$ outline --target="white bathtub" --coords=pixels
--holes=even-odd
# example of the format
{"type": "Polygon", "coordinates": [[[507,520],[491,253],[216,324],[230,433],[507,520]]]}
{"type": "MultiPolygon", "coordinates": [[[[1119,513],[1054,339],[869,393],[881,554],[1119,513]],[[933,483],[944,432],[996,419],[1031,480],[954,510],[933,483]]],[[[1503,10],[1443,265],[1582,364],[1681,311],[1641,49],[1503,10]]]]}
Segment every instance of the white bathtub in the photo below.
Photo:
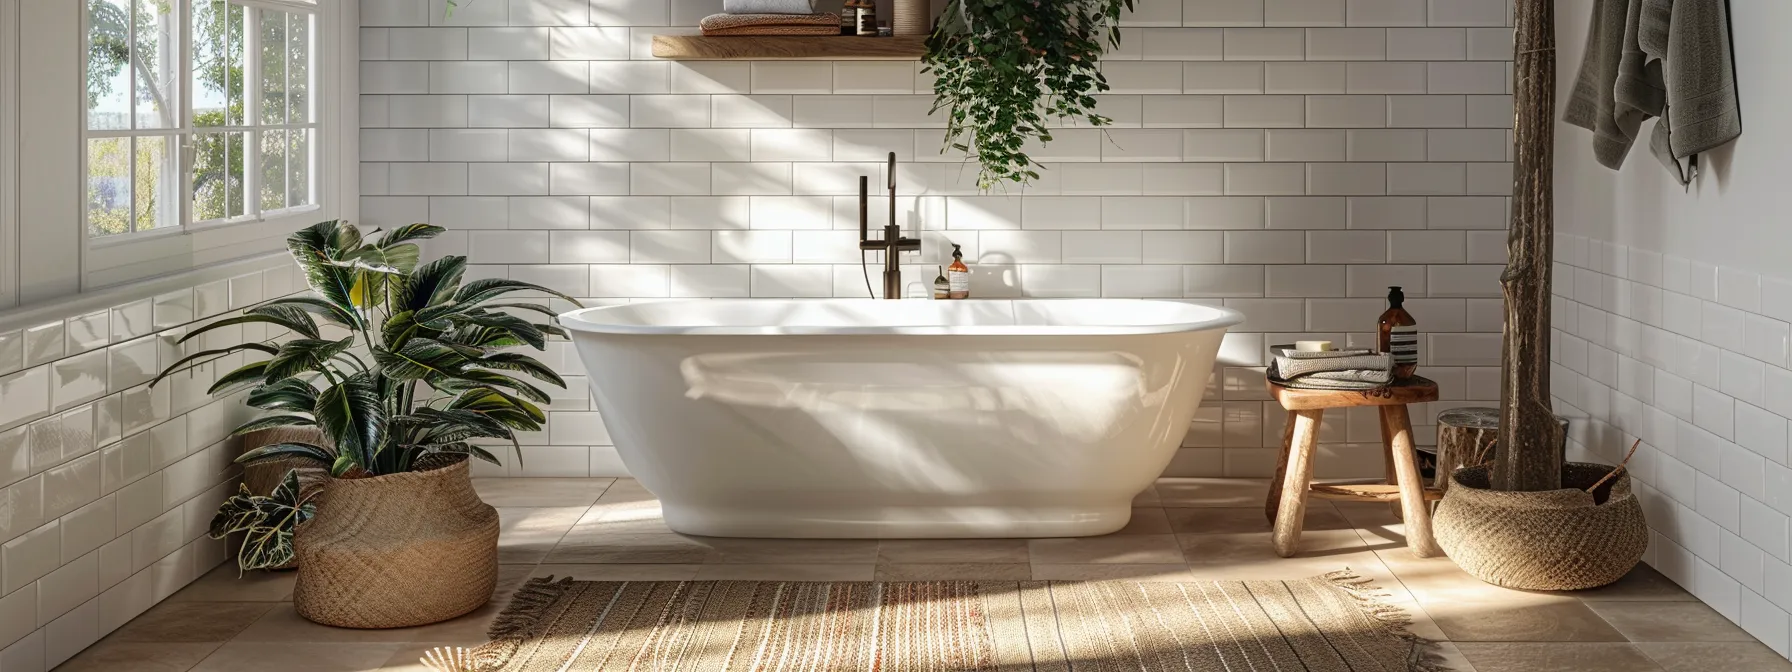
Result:
{"type": "Polygon", "coordinates": [[[1225,309],[1165,301],[1119,300],[882,301],[844,300],[689,300],[591,308],[561,315],[587,370],[597,404],[626,468],[660,499],[666,523],[677,532],[713,536],[833,538],[1045,537],[1106,534],[1126,525],[1132,501],[1170,462],[1202,396],[1226,328],[1242,318],[1225,309]]]}

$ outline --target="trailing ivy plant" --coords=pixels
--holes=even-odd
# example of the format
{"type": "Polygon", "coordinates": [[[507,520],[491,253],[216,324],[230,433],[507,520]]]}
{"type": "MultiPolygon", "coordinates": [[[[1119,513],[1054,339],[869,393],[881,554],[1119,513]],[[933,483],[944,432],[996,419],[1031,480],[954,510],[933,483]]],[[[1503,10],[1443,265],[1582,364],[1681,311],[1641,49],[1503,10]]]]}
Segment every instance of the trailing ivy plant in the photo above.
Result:
{"type": "Polygon", "coordinates": [[[1051,126],[1075,121],[1093,126],[1108,126],[1112,120],[1095,112],[1096,95],[1110,88],[1098,65],[1105,46],[1118,47],[1121,38],[1116,26],[1122,13],[1131,9],[1135,0],[952,0],[928,40],[924,71],[934,76],[935,101],[931,112],[946,111],[947,133],[942,153],[953,148],[975,158],[979,164],[978,186],[986,190],[1004,182],[1026,183],[1038,178],[1039,164],[1023,151],[1030,141],[1051,142],[1051,126]]]}

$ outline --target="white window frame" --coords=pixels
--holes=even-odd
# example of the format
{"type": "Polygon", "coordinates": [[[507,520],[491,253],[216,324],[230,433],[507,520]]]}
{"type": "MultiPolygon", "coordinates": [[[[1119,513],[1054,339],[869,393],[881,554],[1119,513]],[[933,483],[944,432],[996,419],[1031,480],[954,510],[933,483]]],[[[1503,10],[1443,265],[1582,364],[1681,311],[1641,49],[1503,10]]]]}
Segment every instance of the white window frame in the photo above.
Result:
{"type": "MultiPolygon", "coordinates": [[[[330,177],[343,162],[343,124],[353,122],[339,112],[344,60],[356,58],[342,27],[345,2],[289,0],[228,0],[245,9],[243,87],[245,118],[242,126],[194,127],[192,105],[192,6],[201,0],[179,0],[177,24],[181,49],[177,123],[169,129],[89,130],[85,100],[80,105],[80,217],[82,285],[84,290],[225,261],[277,249],[278,237],[342,211],[341,199],[348,197],[330,177]],[[90,235],[86,203],[89,140],[97,137],[168,136],[179,145],[177,225],[101,236],[90,235]],[[309,97],[312,115],[309,123],[260,124],[260,19],[263,10],[312,15],[309,97]],[[245,132],[244,146],[257,156],[245,162],[244,215],[236,218],[195,221],[192,200],[194,141],[199,133],[245,132]],[[309,204],[266,211],[260,210],[260,131],[310,129],[309,204]]],[[[83,95],[86,83],[88,19],[84,0],[80,14],[79,58],[83,95]]]]}

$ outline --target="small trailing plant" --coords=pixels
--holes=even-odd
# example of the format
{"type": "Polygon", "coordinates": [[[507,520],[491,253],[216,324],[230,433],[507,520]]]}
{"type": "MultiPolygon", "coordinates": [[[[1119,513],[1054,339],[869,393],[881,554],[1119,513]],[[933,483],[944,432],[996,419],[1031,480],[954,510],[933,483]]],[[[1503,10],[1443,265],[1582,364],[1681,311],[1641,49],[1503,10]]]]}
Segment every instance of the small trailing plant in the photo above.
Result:
{"type": "MultiPolygon", "coordinates": [[[[476,441],[517,442],[515,431],[540,431],[549,396],[527,379],[561,387],[566,384],[553,370],[515,348],[544,349],[548,336],[564,334],[547,306],[525,302],[493,302],[501,296],[522,291],[545,293],[578,304],[575,299],[539,285],[508,279],[463,280],[467,258],[453,255],[420,265],[417,241],[443,233],[442,227],[415,224],[366,235],[347,221],[327,221],[291,234],[286,243],[312,291],[308,294],[276,299],[189,332],[182,342],[230,325],[261,323],[283,328],[295,336],[276,346],[256,341],[194,353],[166,368],[152,384],[172,374],[241,351],[266,356],[220,376],[208,392],[215,395],[248,389],[244,403],[268,413],[236,428],[234,435],[276,428],[316,430],[328,440],[316,443],[289,441],[245,451],[238,463],[300,455],[321,462],[335,478],[361,478],[425,468],[427,455],[466,456],[497,463],[499,459],[476,441]],[[548,316],[539,323],[517,316],[532,313],[548,316]]],[[[246,569],[281,565],[291,558],[291,531],[311,513],[295,474],[288,472],[281,487],[266,495],[244,492],[223,504],[211,528],[215,537],[242,530],[250,536],[238,562],[246,569]]]]}
{"type": "Polygon", "coordinates": [[[1004,182],[1026,183],[1038,178],[1039,164],[1024,152],[1029,142],[1051,142],[1051,126],[1073,121],[1093,126],[1108,126],[1112,120],[1096,112],[1096,95],[1110,88],[1098,65],[1105,46],[1117,47],[1121,42],[1117,26],[1121,13],[1132,8],[1135,0],[952,0],[927,42],[924,71],[934,76],[935,101],[931,112],[946,111],[946,144],[941,151],[960,150],[979,162],[978,186],[986,190],[1004,182]]]}

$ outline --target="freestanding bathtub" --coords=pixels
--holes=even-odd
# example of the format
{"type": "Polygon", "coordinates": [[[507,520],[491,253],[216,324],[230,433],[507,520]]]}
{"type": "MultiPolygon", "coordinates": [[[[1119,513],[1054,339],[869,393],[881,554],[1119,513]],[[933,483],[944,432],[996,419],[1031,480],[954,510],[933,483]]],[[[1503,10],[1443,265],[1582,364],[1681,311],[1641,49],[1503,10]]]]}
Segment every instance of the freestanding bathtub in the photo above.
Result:
{"type": "Polygon", "coordinates": [[[1037,537],[1097,535],[1117,531],[1129,521],[1131,500],[1158,477],[1174,454],[1199,403],[1226,329],[1243,318],[1225,309],[1167,301],[1127,300],[758,300],[671,301],[592,308],[561,315],[589,375],[597,405],[628,471],[660,499],[665,522],[673,531],[706,536],[826,538],[1037,537]]]}

